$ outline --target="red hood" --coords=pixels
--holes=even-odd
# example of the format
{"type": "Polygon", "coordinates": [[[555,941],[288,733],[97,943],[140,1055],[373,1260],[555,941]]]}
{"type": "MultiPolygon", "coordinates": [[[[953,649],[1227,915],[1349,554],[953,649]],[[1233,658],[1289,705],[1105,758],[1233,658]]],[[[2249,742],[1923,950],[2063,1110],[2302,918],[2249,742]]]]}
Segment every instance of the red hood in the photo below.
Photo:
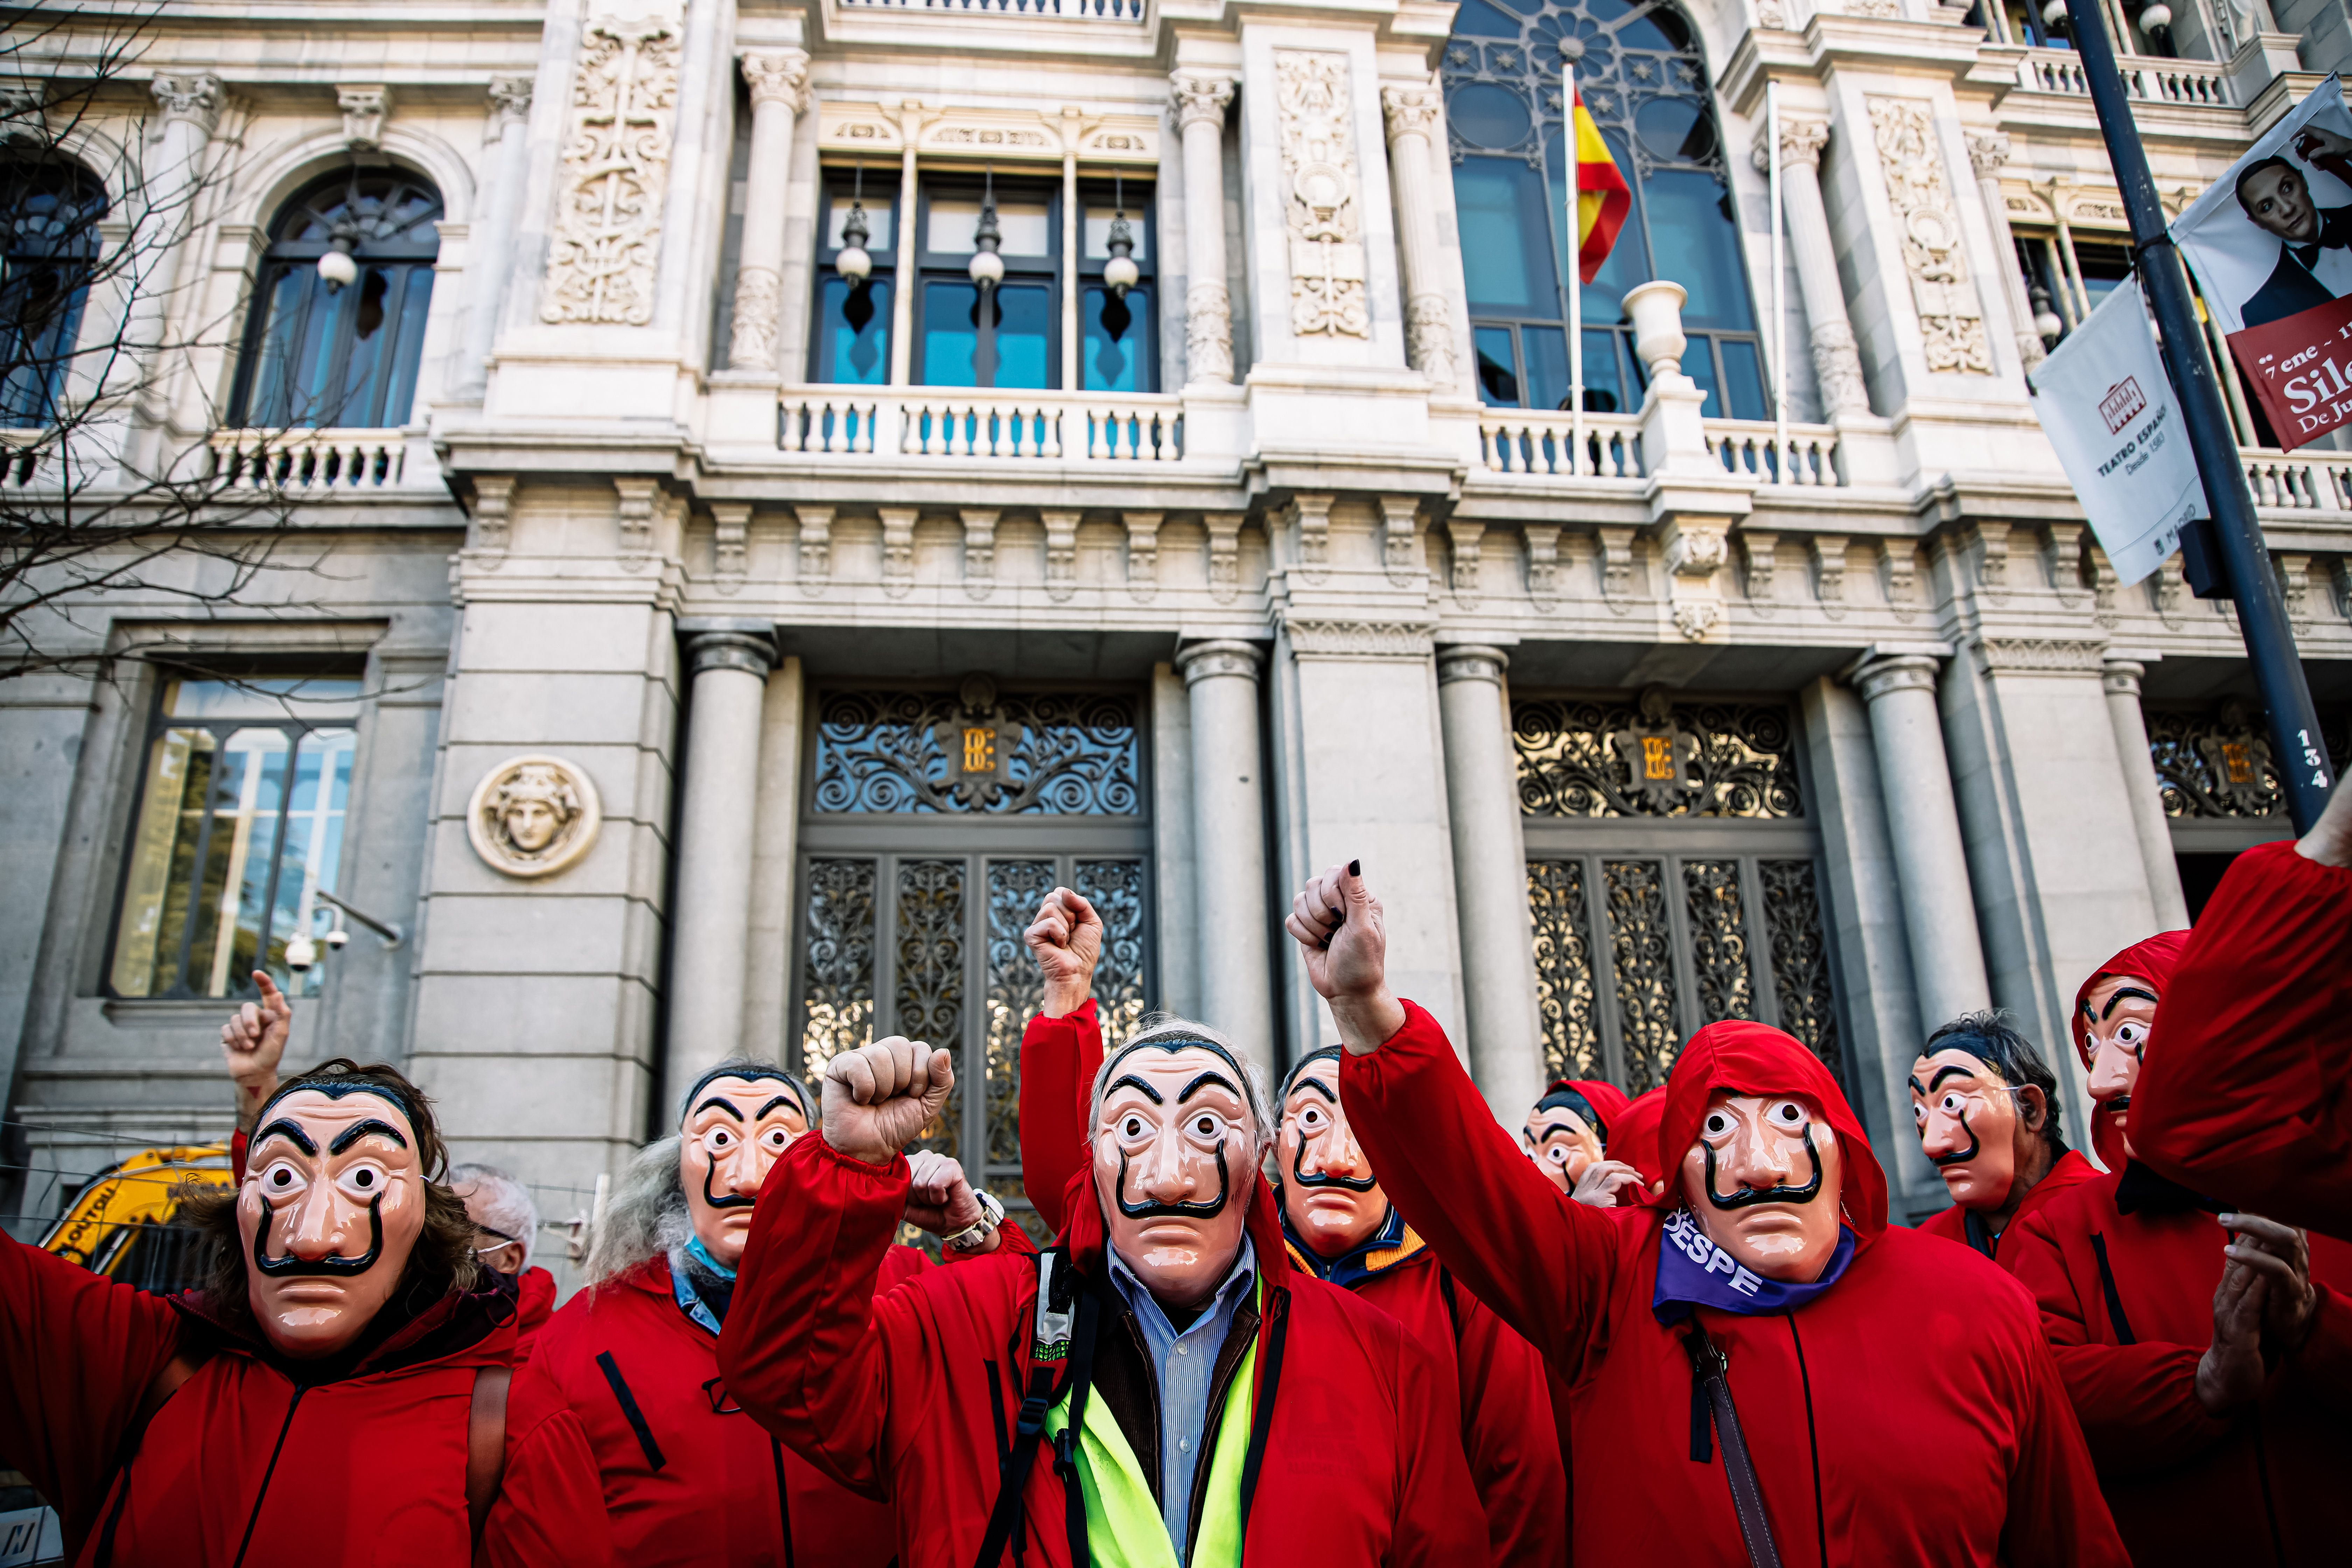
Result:
{"type": "MultiPolygon", "coordinates": [[[[2191,933],[2186,930],[2160,933],[2125,948],[2086,977],[2077,991],[2068,1026],[2080,1061],[2087,1073],[2092,1062],[2084,1006],[2089,994],[2104,976],[2134,976],[2149,982],[2161,1002],[2191,933]]],[[[2107,1112],[2094,1105],[2090,1142],[2101,1161],[2110,1171],[2120,1171],[2126,1160],[2122,1140],[2107,1112]]]]}
{"type": "Polygon", "coordinates": [[[1641,1171],[1645,1184],[1642,1200],[1645,1205],[1653,1201],[1646,1186],[1658,1181],[1663,1173],[1657,1167],[1657,1135],[1666,1101],[1666,1089],[1661,1085],[1632,1099],[1610,1122],[1610,1133],[1604,1152],[1608,1157],[1632,1164],[1641,1171]]]}
{"type": "MultiPolygon", "coordinates": [[[[511,1278],[483,1268],[477,1290],[443,1296],[347,1364],[335,1365],[333,1381],[399,1374],[427,1366],[504,1365],[510,1362],[516,1341],[516,1300],[511,1278]]],[[[227,1348],[256,1357],[298,1380],[302,1373],[315,1375],[336,1358],[308,1365],[281,1358],[257,1331],[229,1324],[212,1311],[201,1289],[169,1296],[166,1300],[184,1317],[198,1321],[227,1348]]]]}
{"type": "Polygon", "coordinates": [[[1549,1085],[1544,1092],[1548,1095],[1558,1089],[1569,1089],[1582,1095],[1602,1120],[1613,1138],[1621,1118],[1630,1102],[1623,1091],[1606,1080],[1587,1080],[1562,1079],[1549,1085]]]}
{"type": "Polygon", "coordinates": [[[1701,1028],[1679,1054],[1665,1088],[1663,1114],[1654,1156],[1656,1173],[1676,1180],[1683,1156],[1696,1139],[1709,1095],[1718,1089],[1754,1095],[1795,1094],[1813,1100],[1839,1137],[1843,1153],[1843,1211],[1861,1247],[1867,1247],[1886,1229],[1887,1193],[1885,1179],[1859,1121],[1827,1068],[1791,1035],[1757,1023],[1731,1019],[1701,1028]]]}
{"type": "Polygon", "coordinates": [[[530,1267],[519,1276],[518,1334],[527,1335],[538,1329],[551,1316],[556,1305],[557,1286],[551,1273],[543,1268],[530,1267]]]}

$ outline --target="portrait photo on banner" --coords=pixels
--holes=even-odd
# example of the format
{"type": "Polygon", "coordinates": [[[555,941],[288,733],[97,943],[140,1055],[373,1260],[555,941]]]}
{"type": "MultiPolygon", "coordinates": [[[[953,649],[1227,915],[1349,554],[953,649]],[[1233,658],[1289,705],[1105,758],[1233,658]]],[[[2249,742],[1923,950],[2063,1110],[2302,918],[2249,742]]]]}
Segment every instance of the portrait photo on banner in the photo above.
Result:
{"type": "Polygon", "coordinates": [[[2298,448],[2352,420],[2352,111],[2347,111],[2339,79],[2332,76],[2260,140],[2176,220],[2171,231],[2249,388],[2253,392],[2285,450],[2298,448]]]}

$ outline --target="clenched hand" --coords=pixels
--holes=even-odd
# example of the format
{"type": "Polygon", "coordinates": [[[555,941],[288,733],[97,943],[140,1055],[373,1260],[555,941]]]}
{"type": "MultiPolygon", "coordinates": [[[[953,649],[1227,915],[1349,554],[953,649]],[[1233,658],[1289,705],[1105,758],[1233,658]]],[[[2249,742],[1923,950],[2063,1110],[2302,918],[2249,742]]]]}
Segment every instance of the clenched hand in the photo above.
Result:
{"type": "Polygon", "coordinates": [[[874,1164],[887,1164],[937,1117],[954,1084],[951,1053],[896,1036],[835,1056],[827,1064],[823,1087],[822,1126],[826,1142],[840,1153],[874,1164]]]}

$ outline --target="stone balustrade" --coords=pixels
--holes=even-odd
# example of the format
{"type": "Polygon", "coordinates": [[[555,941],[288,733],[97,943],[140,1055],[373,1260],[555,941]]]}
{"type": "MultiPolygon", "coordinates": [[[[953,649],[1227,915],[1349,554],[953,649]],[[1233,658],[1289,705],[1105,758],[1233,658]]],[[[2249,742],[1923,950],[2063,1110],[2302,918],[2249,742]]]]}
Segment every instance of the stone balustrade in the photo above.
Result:
{"type": "Polygon", "coordinates": [[[1083,20],[1105,20],[1141,23],[1145,16],[1145,0],[836,0],[844,10],[887,9],[960,14],[991,14],[1018,16],[1054,16],[1083,20]]]}
{"type": "Polygon", "coordinates": [[[1637,479],[1645,474],[1640,446],[1640,419],[1634,416],[1587,414],[1583,421],[1585,448],[1580,464],[1573,460],[1573,421],[1570,413],[1487,408],[1480,411],[1480,460],[1488,471],[1501,474],[1637,479]]]}
{"type": "Polygon", "coordinates": [[[1758,479],[1763,484],[1837,487],[1843,483],[1835,465],[1837,433],[1832,426],[1822,425],[1792,425],[1788,427],[1786,448],[1780,448],[1780,428],[1770,421],[1708,420],[1704,426],[1707,449],[1729,473],[1758,479]]]}
{"type": "Polygon", "coordinates": [[[778,446],[786,453],[908,458],[992,458],[1047,462],[1173,462],[1182,457],[1182,399],[1177,395],[1099,394],[1074,396],[1053,393],[917,387],[880,389],[801,386],[783,388],[779,395],[778,446]]]}
{"type": "MultiPolygon", "coordinates": [[[[406,442],[400,429],[288,428],[284,429],[221,429],[210,437],[215,473],[231,489],[293,489],[312,492],[383,490],[403,487],[406,442]]],[[[442,488],[437,472],[429,480],[433,489],[442,488]]]]}
{"type": "MultiPolygon", "coordinates": [[[[2130,97],[2149,102],[2218,108],[2234,107],[2226,65],[2219,62],[2125,57],[2117,61],[2130,97]]],[[[2070,49],[2028,48],[2019,62],[2019,83],[2025,89],[2089,98],[2089,89],[2079,57],[2070,49]]]]}

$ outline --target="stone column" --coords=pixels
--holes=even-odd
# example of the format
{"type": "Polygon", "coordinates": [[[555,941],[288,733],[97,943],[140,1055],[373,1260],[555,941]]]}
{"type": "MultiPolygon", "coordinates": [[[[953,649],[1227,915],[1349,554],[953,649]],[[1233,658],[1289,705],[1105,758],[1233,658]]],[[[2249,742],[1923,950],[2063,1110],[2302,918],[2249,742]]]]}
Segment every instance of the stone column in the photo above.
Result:
{"type": "Polygon", "coordinates": [[[1200,997],[1203,1021],[1223,1031],[1270,1075],[1275,1069],[1269,941],[1273,931],[1267,897],[1259,691],[1263,649],[1253,642],[1221,639],[1189,645],[1176,656],[1189,695],[1199,945],[1200,997]]]}
{"type": "Polygon", "coordinates": [[[1936,695],[1938,660],[1920,654],[1870,658],[1852,678],[1867,704],[1918,1001],[1921,1042],[1938,1026],[1960,1014],[1990,1005],[1990,991],[1936,695]]]}
{"type": "Polygon", "coordinates": [[[785,222],[794,120],[806,105],[809,55],[801,48],[747,51],[739,62],[750,89],[752,115],[746,200],[734,300],[729,361],[730,369],[774,373],[785,244],[785,222]]]}
{"type": "Polygon", "coordinates": [[[2140,699],[2140,683],[2146,670],[2141,663],[2110,656],[2103,661],[2103,685],[2139,847],[2159,931],[2185,930],[2190,921],[2173,850],[2140,699]]]}
{"type": "Polygon", "coordinates": [[[2003,296],[2009,305],[2014,340],[2023,367],[2031,371],[2047,356],[2045,347],[2032,326],[2033,314],[2017,257],[2017,250],[1999,179],[2012,150],[2011,138],[2004,132],[1973,132],[1968,138],[1969,156],[1989,221],[2003,281],[2003,296]]]}
{"type": "MultiPolygon", "coordinates": [[[[1825,416],[1832,420],[1841,414],[1870,414],[1868,396],[1837,265],[1834,242],[1819,185],[1819,162],[1831,130],[1826,121],[1795,118],[1783,112],[1780,121],[1782,194],[1790,253],[1795,267],[1811,333],[1811,351],[1825,416]]],[[[1759,169],[1769,168],[1769,148],[1759,139],[1753,158],[1759,169]]]]}
{"type": "Polygon", "coordinates": [[[1183,149],[1183,186],[1188,283],[1186,296],[1187,382],[1231,383],[1234,374],[1230,296],[1226,281],[1222,141],[1224,115],[1235,94],[1235,83],[1229,79],[1179,70],[1171,77],[1183,149]]]}
{"type": "Polygon", "coordinates": [[[1516,819],[1518,808],[1502,678],[1508,659],[1501,648],[1456,644],[1438,648],[1436,659],[1448,807],[1460,927],[1468,1050],[1473,1076],[1500,1121],[1516,1128],[1540,1093],[1545,1079],[1526,866],[1516,819]]]}
{"type": "Polygon", "coordinates": [[[489,175],[477,203],[480,218],[473,226],[467,246],[467,272],[475,276],[455,380],[457,396],[462,401],[479,401],[486,389],[488,357],[492,354],[506,281],[512,271],[518,220],[523,205],[528,169],[528,133],[534,83],[530,76],[494,77],[490,85],[495,151],[489,161],[489,175]]]}
{"type": "Polygon", "coordinates": [[[888,385],[904,386],[910,383],[913,300],[918,282],[916,266],[919,199],[917,142],[924,117],[919,105],[909,100],[898,114],[903,143],[900,195],[894,222],[895,264],[893,279],[891,352],[888,385]]]}
{"type": "Polygon", "coordinates": [[[1381,90],[1401,235],[1407,299],[1406,329],[1410,362],[1436,387],[1455,392],[1454,335],[1437,238],[1436,204],[1433,188],[1432,147],[1443,113],[1442,89],[1433,84],[1415,87],[1388,86],[1381,90]]]}
{"type": "Polygon", "coordinates": [[[150,86],[162,122],[149,174],[135,246],[134,278],[125,326],[124,345],[137,384],[138,415],[148,426],[160,426],[167,415],[166,369],[162,353],[194,219],[208,144],[227,96],[220,78],[207,73],[156,74],[150,86]]]}
{"type": "Polygon", "coordinates": [[[772,637],[764,630],[731,629],[700,632],[687,642],[691,694],[688,712],[682,805],[677,817],[677,865],[671,921],[667,1057],[664,1103],[670,1106],[709,1066],[742,1049],[751,881],[765,686],[775,658],[772,637]]]}

